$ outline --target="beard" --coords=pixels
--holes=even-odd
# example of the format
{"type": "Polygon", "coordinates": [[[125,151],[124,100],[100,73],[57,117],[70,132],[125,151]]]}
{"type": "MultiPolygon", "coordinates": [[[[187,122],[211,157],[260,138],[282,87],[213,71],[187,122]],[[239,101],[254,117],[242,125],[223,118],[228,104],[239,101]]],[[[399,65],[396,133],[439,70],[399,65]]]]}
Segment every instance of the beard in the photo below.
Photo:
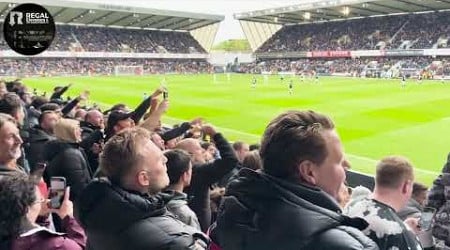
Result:
{"type": "Polygon", "coordinates": [[[148,187],[148,193],[152,195],[156,194],[160,192],[169,185],[170,180],[167,174],[165,174],[165,176],[160,177],[160,179],[153,179],[148,187]]]}
{"type": "Polygon", "coordinates": [[[12,149],[10,150],[9,153],[11,157],[12,158],[16,160],[20,158],[22,154],[21,148],[20,147],[16,147],[18,148],[12,149]]]}

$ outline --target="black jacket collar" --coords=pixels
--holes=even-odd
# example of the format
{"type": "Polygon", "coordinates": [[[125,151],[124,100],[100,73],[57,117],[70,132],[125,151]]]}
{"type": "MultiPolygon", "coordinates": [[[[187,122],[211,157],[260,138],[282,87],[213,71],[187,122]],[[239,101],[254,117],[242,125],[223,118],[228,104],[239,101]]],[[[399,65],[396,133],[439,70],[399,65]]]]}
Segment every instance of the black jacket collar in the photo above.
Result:
{"type": "Polygon", "coordinates": [[[125,189],[113,184],[106,178],[100,178],[92,181],[84,190],[78,201],[77,209],[79,216],[79,220],[84,227],[95,228],[107,228],[107,230],[117,231],[137,221],[150,217],[160,216],[167,212],[163,200],[159,195],[155,196],[147,195],[125,189]]]}

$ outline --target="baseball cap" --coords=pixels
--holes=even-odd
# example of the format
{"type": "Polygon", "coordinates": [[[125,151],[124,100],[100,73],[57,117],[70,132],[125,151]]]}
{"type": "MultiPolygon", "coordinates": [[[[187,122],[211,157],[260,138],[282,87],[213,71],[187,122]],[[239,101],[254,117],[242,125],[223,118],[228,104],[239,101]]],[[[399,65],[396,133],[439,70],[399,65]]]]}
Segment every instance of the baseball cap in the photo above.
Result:
{"type": "Polygon", "coordinates": [[[116,110],[111,112],[110,113],[107,120],[107,129],[112,129],[119,121],[128,119],[129,118],[135,113],[133,112],[127,112],[129,113],[120,110],[116,110]]]}

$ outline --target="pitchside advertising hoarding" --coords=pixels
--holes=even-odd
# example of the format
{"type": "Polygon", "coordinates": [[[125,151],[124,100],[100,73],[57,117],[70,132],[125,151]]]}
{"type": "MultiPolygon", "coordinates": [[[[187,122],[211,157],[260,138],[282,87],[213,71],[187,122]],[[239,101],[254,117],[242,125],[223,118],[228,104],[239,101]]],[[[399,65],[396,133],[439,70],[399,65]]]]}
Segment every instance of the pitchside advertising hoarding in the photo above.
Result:
{"type": "Polygon", "coordinates": [[[285,58],[343,58],[374,57],[384,57],[407,56],[450,56],[450,49],[406,49],[404,50],[367,50],[345,51],[321,51],[299,52],[285,52],[263,53],[257,53],[255,57],[262,58],[270,59],[285,58]]]}
{"type": "Polygon", "coordinates": [[[335,58],[342,58],[351,57],[351,51],[347,51],[343,50],[341,51],[315,51],[309,52],[307,53],[307,57],[318,58],[330,58],[328,57],[335,58]]]}

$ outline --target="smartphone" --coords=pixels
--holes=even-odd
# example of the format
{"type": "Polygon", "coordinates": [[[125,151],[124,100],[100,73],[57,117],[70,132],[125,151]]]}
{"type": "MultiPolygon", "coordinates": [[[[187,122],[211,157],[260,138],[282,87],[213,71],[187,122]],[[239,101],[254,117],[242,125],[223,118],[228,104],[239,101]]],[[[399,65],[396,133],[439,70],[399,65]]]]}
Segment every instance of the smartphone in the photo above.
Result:
{"type": "Polygon", "coordinates": [[[420,227],[422,231],[428,231],[430,228],[431,230],[432,223],[436,210],[435,208],[427,207],[426,206],[423,210],[423,211],[419,220],[419,227],[420,227]]]}
{"type": "Polygon", "coordinates": [[[51,177],[50,183],[49,198],[50,202],[49,203],[49,208],[55,209],[59,209],[61,206],[64,199],[64,196],[66,188],[66,179],[63,177],[51,177]]]}
{"type": "Polygon", "coordinates": [[[163,92],[163,99],[168,99],[168,91],[167,90],[163,92]]]}

